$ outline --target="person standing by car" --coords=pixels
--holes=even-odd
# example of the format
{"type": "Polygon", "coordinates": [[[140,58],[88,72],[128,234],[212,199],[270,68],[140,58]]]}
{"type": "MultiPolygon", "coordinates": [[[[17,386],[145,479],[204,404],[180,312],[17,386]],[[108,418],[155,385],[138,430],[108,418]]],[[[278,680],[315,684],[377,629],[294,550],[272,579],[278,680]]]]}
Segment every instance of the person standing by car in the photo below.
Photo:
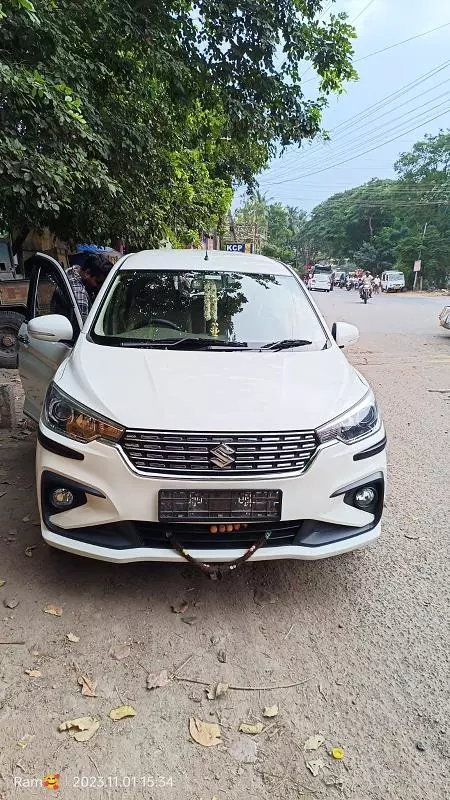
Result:
{"type": "Polygon", "coordinates": [[[91,254],[85,260],[83,266],[74,266],[69,268],[66,273],[80,311],[81,316],[84,323],[89,313],[91,306],[106,278],[112,266],[108,258],[102,254],[91,254]]]}

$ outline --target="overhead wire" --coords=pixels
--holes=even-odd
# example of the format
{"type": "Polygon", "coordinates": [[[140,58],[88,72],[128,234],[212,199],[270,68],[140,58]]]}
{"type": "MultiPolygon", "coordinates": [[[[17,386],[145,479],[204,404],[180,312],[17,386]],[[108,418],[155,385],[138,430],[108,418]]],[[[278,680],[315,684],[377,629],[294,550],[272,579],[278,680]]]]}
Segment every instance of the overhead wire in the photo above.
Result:
{"type": "MultiPolygon", "coordinates": [[[[395,101],[426,81],[435,76],[450,66],[450,60],[447,60],[410,82],[372,104],[356,114],[346,119],[330,130],[330,134],[350,128],[353,131],[358,124],[375,115],[385,107],[389,107],[395,101]]],[[[321,149],[327,142],[322,141],[318,142],[312,142],[310,147],[307,152],[309,153],[314,150],[321,149]]],[[[425,94],[442,84],[436,84],[423,93],[425,94]]],[[[410,102],[420,96],[419,94],[405,103],[410,102]]],[[[290,155],[298,155],[297,150],[290,155]]],[[[340,132],[337,136],[341,136],[340,132]]]]}
{"type": "Polygon", "coordinates": [[[319,174],[347,163],[376,150],[402,137],[403,133],[408,133],[418,129],[441,117],[450,111],[450,107],[442,112],[429,119],[423,120],[417,125],[400,134],[370,148],[356,155],[352,156],[337,163],[325,166],[318,170],[306,173],[290,179],[274,182],[269,185],[276,185],[288,182],[294,182],[311,175],[319,174]]]}
{"type": "Polygon", "coordinates": [[[369,8],[376,1],[374,0],[369,0],[369,1],[366,5],[357,15],[351,22],[351,24],[354,24],[369,8]]]}
{"type": "MultiPolygon", "coordinates": [[[[282,177],[290,171],[293,163],[298,161],[298,157],[304,154],[307,159],[313,153],[313,157],[320,151],[322,152],[327,145],[332,144],[343,136],[345,130],[351,128],[352,131],[365,126],[370,119],[376,115],[380,118],[378,112],[388,107],[398,99],[444,70],[450,65],[450,59],[428,71],[412,81],[367,107],[357,114],[344,120],[338,125],[331,129],[330,134],[339,133],[331,142],[312,143],[310,147],[302,152],[296,147],[292,149],[279,165],[274,165],[275,175],[272,170],[273,177],[282,177]]],[[[441,86],[443,82],[430,87],[422,93],[410,98],[395,108],[400,108],[441,86]]],[[[381,116],[385,116],[390,113],[389,109],[381,116]]]]}
{"type": "MultiPolygon", "coordinates": [[[[443,98],[447,98],[450,94],[450,90],[435,97],[431,98],[425,103],[410,109],[399,116],[393,118],[386,124],[373,128],[366,134],[364,144],[371,144],[378,141],[387,134],[395,132],[407,124],[415,112],[419,112],[423,109],[427,109],[426,114],[444,106],[445,102],[427,108],[432,103],[443,98]],[[391,127],[391,124],[396,122],[400,123],[391,127]]],[[[364,131],[360,131],[356,138],[350,138],[340,145],[330,153],[323,152],[315,159],[307,161],[304,167],[308,169],[323,163],[323,158],[330,156],[334,159],[352,152],[352,149],[359,144],[364,136],[364,131]]],[[[272,182],[275,186],[276,182],[272,182]]]]}
{"type": "MultiPolygon", "coordinates": [[[[353,60],[353,64],[361,63],[363,61],[374,56],[387,52],[412,41],[416,40],[425,36],[443,29],[446,27],[450,26],[450,22],[448,22],[436,27],[399,41],[378,50],[372,52],[353,60]]],[[[311,83],[319,77],[318,76],[308,79],[305,83],[311,83]]]]}
{"type": "Polygon", "coordinates": [[[358,63],[374,56],[384,53],[402,45],[418,39],[447,27],[450,25],[450,21],[439,26],[408,38],[365,55],[357,59],[355,59],[353,63],[358,63]]]}

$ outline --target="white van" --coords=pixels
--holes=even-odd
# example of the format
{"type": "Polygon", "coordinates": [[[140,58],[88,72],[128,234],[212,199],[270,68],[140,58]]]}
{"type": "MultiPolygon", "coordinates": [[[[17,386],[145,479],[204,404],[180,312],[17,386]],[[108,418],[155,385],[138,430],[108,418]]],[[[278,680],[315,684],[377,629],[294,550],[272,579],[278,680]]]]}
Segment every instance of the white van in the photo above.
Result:
{"type": "Polygon", "coordinates": [[[386,292],[393,291],[403,291],[405,288],[405,280],[404,273],[400,271],[387,271],[382,274],[381,279],[381,289],[386,292]]]}

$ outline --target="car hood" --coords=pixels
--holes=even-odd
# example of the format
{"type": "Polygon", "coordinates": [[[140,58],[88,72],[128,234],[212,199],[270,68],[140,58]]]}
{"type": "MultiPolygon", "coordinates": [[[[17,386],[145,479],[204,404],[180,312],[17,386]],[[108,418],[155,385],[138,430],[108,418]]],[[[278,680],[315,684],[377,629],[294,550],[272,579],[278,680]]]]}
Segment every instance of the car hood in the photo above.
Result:
{"type": "Polygon", "coordinates": [[[319,351],[295,351],[268,353],[238,351],[222,352],[175,351],[110,347],[93,344],[81,336],[70,358],[59,370],[55,379],[58,386],[71,396],[91,409],[129,428],[216,432],[237,431],[264,431],[312,429],[332,419],[359,401],[367,390],[367,386],[337,347],[319,351]]]}

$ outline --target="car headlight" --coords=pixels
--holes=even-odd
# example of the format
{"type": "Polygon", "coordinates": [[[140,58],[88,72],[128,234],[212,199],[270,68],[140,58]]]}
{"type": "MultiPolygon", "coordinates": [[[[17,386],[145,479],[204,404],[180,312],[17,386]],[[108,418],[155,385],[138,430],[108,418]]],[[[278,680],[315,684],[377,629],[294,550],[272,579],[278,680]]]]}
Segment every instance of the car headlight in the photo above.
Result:
{"type": "Polygon", "coordinates": [[[93,412],[64,393],[52,383],[47,392],[43,410],[43,419],[46,426],[58,433],[81,442],[90,442],[97,439],[102,439],[117,442],[124,432],[124,428],[105,418],[93,412]]]}
{"type": "Polygon", "coordinates": [[[347,444],[351,444],[372,434],[381,428],[381,419],[376,401],[371,390],[359,403],[340,416],[325,425],[320,427],[316,432],[321,443],[337,440],[341,441],[347,444]]]}

